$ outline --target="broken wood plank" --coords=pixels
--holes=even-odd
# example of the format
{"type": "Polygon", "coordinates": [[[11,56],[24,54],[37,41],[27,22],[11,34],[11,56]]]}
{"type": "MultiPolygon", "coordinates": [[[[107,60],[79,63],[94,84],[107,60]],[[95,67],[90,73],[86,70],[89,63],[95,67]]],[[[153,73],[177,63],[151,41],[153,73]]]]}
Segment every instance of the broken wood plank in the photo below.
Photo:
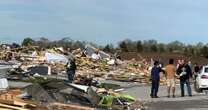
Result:
{"type": "MultiPolygon", "coordinates": [[[[0,98],[0,103],[14,106],[18,106],[23,108],[30,107],[36,107],[38,106],[33,103],[27,102],[23,100],[12,100],[14,101],[8,100],[1,100],[0,98]]],[[[0,110],[1,110],[1,109],[0,108],[0,110]]]]}
{"type": "Polygon", "coordinates": [[[13,109],[5,108],[1,108],[0,106],[0,110],[15,110],[13,109]]]}
{"type": "Polygon", "coordinates": [[[14,105],[16,102],[16,104],[20,103],[18,104],[25,104],[32,107],[37,107],[37,103],[34,102],[30,100],[24,100],[17,98],[14,100],[14,105]]]}
{"type": "Polygon", "coordinates": [[[0,103],[4,104],[8,104],[11,105],[15,102],[14,101],[10,100],[4,100],[0,99],[0,103]]]}
{"type": "Polygon", "coordinates": [[[28,109],[27,109],[19,107],[8,105],[0,103],[0,107],[8,108],[16,110],[30,110],[28,109]]]}
{"type": "Polygon", "coordinates": [[[15,100],[13,104],[21,107],[24,108],[28,105],[27,103],[16,101],[15,100]]]}
{"type": "MultiPolygon", "coordinates": [[[[95,108],[92,108],[79,105],[71,104],[55,103],[53,103],[52,106],[63,107],[64,108],[68,108],[64,110],[69,110],[73,109],[74,110],[74,109],[79,110],[95,110],[95,108]]],[[[61,110],[61,109],[60,108],[60,110],[61,110]]]]}

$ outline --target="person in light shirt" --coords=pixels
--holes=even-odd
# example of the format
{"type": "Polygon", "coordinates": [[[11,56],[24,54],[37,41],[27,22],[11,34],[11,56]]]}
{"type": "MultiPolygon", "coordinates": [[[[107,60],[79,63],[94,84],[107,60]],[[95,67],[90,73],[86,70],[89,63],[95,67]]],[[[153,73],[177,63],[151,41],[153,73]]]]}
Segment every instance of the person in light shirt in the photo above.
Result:
{"type": "Polygon", "coordinates": [[[91,58],[94,60],[101,60],[101,57],[99,53],[99,50],[96,51],[96,52],[92,54],[91,58]]]}
{"type": "Polygon", "coordinates": [[[175,86],[176,72],[176,67],[174,65],[174,61],[175,60],[171,59],[170,58],[169,63],[165,68],[167,81],[167,87],[168,97],[170,97],[170,92],[172,88],[172,95],[174,99],[175,95],[175,86]]]}

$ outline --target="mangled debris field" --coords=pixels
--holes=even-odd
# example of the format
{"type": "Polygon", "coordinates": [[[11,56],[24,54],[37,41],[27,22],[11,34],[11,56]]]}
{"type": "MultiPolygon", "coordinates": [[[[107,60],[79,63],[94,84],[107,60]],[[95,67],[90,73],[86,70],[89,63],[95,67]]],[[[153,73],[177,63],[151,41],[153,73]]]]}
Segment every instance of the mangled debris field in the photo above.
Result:
{"type": "MultiPolygon", "coordinates": [[[[99,109],[128,110],[142,109],[143,105],[142,102],[137,101],[135,98],[122,92],[124,88],[120,85],[108,83],[100,83],[103,81],[110,80],[126,82],[136,82],[144,84],[150,84],[150,71],[151,64],[144,59],[137,61],[134,59],[127,61],[120,59],[118,55],[110,55],[102,51],[99,51],[95,48],[89,45],[86,45],[85,49],[78,49],[70,52],[66,51],[62,48],[42,49],[39,47],[34,46],[15,48],[2,48],[0,54],[1,58],[0,67],[0,90],[1,88],[0,97],[0,109],[3,110],[76,110],[94,110],[99,109]],[[67,82],[66,64],[72,58],[76,58],[77,69],[75,78],[72,83],[67,82]],[[99,57],[93,56],[96,51],[99,53],[99,57]]],[[[163,84],[164,80],[161,80],[161,84],[163,84]]]]}

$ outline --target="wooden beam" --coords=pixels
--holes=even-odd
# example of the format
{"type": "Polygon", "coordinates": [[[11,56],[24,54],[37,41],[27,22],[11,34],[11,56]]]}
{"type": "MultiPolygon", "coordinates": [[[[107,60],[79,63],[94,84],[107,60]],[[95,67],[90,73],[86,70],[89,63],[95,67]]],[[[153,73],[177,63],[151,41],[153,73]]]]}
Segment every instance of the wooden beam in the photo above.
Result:
{"type": "Polygon", "coordinates": [[[28,110],[30,109],[20,108],[22,107],[17,107],[9,105],[3,104],[0,103],[0,107],[9,108],[9,109],[20,110],[28,110]]]}
{"type": "Polygon", "coordinates": [[[1,108],[0,106],[0,110],[15,110],[13,109],[5,108],[1,108]]]}
{"type": "Polygon", "coordinates": [[[69,104],[55,103],[53,103],[52,106],[62,107],[71,109],[84,110],[96,110],[93,108],[87,107],[79,105],[69,104]]]}

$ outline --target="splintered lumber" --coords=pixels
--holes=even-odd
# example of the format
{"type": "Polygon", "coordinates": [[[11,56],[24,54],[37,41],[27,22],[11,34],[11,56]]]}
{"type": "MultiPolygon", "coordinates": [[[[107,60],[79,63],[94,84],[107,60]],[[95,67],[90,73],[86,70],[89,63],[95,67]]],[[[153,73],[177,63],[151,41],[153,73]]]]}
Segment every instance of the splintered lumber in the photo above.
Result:
{"type": "MultiPolygon", "coordinates": [[[[29,107],[27,106],[32,107],[36,107],[38,106],[33,103],[28,101],[29,102],[22,100],[18,100],[16,99],[12,101],[10,100],[0,100],[0,103],[5,104],[17,106],[24,108],[29,107]]],[[[0,110],[1,110],[1,109],[0,108],[0,110]]]]}
{"type": "MultiPolygon", "coordinates": [[[[29,104],[23,102],[15,101],[1,100],[0,101],[1,104],[5,104],[9,105],[16,106],[24,108],[29,104]]],[[[1,110],[1,109],[0,108],[0,110],[1,110]]]]}
{"type": "Polygon", "coordinates": [[[23,100],[17,98],[18,95],[22,93],[21,92],[19,89],[13,89],[15,90],[10,90],[0,95],[0,103],[5,104],[16,106],[18,106],[24,108],[28,106],[32,107],[36,107],[36,105],[34,104],[29,103],[31,102],[27,102],[23,100]]]}
{"type": "Polygon", "coordinates": [[[3,100],[10,100],[10,101],[15,99],[17,96],[21,94],[21,91],[18,89],[14,89],[16,90],[9,90],[9,91],[4,93],[0,95],[0,99],[3,100]]]}
{"type": "Polygon", "coordinates": [[[68,104],[56,103],[52,103],[52,107],[54,107],[54,110],[96,110],[94,108],[86,107],[80,105],[68,104]]]}
{"type": "Polygon", "coordinates": [[[0,106],[0,110],[14,110],[14,109],[2,108],[0,106]]]}
{"type": "Polygon", "coordinates": [[[30,110],[28,109],[27,109],[19,107],[8,105],[0,103],[0,107],[2,107],[16,110],[30,110]]]}
{"type": "Polygon", "coordinates": [[[0,103],[5,104],[18,106],[23,107],[23,108],[29,104],[23,102],[12,100],[14,101],[8,100],[0,100],[0,103]]]}
{"type": "Polygon", "coordinates": [[[21,106],[19,107],[25,108],[28,104],[23,102],[15,101],[14,100],[14,105],[21,106]]]}
{"type": "Polygon", "coordinates": [[[24,100],[16,98],[14,101],[14,105],[18,105],[20,106],[23,105],[21,106],[25,105],[24,106],[37,107],[37,104],[34,102],[30,100],[24,100]]]}

